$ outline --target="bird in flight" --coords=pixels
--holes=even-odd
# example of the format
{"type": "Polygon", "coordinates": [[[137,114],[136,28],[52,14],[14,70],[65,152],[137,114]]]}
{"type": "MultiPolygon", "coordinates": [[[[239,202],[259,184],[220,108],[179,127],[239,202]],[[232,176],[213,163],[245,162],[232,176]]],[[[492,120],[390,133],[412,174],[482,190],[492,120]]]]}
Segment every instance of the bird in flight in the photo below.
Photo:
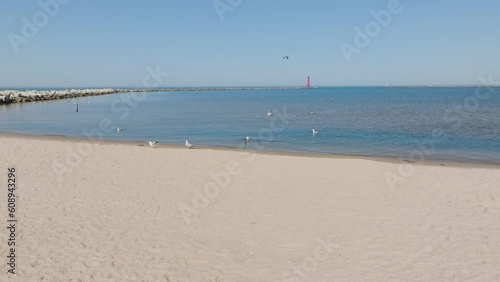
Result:
{"type": "Polygon", "coordinates": [[[283,55],[283,59],[289,60],[290,58],[289,59],[290,56],[289,55],[285,55],[284,57],[283,55]]]}

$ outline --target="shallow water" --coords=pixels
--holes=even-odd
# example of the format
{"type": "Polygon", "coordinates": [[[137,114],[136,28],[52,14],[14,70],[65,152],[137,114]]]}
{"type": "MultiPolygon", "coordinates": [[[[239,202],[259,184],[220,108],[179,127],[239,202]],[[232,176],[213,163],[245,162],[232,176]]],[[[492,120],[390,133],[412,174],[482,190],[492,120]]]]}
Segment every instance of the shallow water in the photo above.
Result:
{"type": "Polygon", "coordinates": [[[198,92],[132,93],[73,99],[69,102],[65,100],[18,104],[0,106],[0,130],[5,131],[40,135],[49,134],[65,135],[73,137],[98,136],[111,140],[140,141],[157,140],[164,143],[183,144],[185,139],[196,145],[239,147],[245,146],[243,139],[248,135],[252,141],[246,146],[263,150],[271,150],[377,156],[395,156],[407,159],[417,158],[494,163],[500,163],[500,87],[490,93],[486,87],[476,94],[476,88],[410,88],[337,87],[295,90],[198,92]],[[79,113],[75,112],[73,102],[79,103],[79,113]],[[319,130],[319,134],[313,137],[312,128],[319,130]],[[123,132],[117,132],[115,127],[124,127],[123,132]],[[267,116],[268,110],[273,110],[274,116],[267,116]]]}

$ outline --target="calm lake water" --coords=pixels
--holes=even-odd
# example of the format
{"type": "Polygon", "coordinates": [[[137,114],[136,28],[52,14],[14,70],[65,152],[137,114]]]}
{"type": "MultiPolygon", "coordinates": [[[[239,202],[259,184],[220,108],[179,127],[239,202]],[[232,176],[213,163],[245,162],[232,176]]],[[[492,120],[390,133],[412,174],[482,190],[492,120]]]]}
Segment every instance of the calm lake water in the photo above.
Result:
{"type": "Polygon", "coordinates": [[[141,141],[156,140],[162,143],[183,144],[186,139],[196,145],[244,147],[243,137],[250,136],[251,142],[246,146],[263,150],[378,156],[396,156],[408,159],[416,155],[424,155],[426,159],[437,159],[494,163],[500,163],[500,87],[491,92],[484,88],[476,93],[476,88],[403,88],[338,87],[292,90],[200,92],[183,92],[120,94],[78,99],[18,104],[0,107],[0,131],[43,135],[48,134],[84,137],[85,133],[101,134],[106,140],[141,141]],[[76,114],[74,102],[79,103],[79,112],[76,114]],[[320,132],[315,137],[312,133],[313,128],[320,132]],[[117,132],[115,127],[123,127],[123,132],[117,132]],[[269,110],[275,112],[273,116],[266,115],[269,110]]]}

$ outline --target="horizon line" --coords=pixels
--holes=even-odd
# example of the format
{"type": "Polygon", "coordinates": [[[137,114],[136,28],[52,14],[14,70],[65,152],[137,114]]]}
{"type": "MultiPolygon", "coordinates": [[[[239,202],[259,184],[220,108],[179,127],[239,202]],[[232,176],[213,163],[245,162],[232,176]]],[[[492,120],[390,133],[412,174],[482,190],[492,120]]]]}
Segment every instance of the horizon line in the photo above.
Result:
{"type": "MultiPolygon", "coordinates": [[[[67,87],[68,90],[75,89],[146,89],[164,89],[187,88],[308,88],[304,85],[285,86],[280,86],[166,86],[148,87],[126,86],[77,86],[67,87]]],[[[368,87],[391,88],[414,87],[430,88],[449,87],[500,87],[500,85],[466,84],[462,85],[442,84],[404,84],[400,85],[388,85],[390,86],[382,85],[313,85],[312,88],[335,88],[348,87],[352,88],[359,87],[368,87]]],[[[66,87],[56,86],[0,86],[0,90],[31,90],[66,89],[66,87]]]]}

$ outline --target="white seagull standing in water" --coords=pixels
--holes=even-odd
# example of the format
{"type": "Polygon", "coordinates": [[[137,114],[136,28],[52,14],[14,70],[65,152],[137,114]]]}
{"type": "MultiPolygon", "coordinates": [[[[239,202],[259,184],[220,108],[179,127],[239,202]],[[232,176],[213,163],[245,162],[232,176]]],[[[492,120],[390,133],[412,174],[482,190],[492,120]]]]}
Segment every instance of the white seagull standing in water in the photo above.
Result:
{"type": "Polygon", "coordinates": [[[314,135],[316,135],[320,132],[318,130],[312,129],[312,134],[314,135]]]}
{"type": "Polygon", "coordinates": [[[244,140],[245,143],[248,143],[250,140],[251,139],[247,136],[244,140]]]}
{"type": "Polygon", "coordinates": [[[158,146],[159,142],[157,141],[149,141],[149,145],[154,148],[156,148],[158,146]]]}
{"type": "Polygon", "coordinates": [[[193,145],[188,142],[190,141],[186,140],[185,143],[186,147],[190,149],[193,148],[193,145]]]}

